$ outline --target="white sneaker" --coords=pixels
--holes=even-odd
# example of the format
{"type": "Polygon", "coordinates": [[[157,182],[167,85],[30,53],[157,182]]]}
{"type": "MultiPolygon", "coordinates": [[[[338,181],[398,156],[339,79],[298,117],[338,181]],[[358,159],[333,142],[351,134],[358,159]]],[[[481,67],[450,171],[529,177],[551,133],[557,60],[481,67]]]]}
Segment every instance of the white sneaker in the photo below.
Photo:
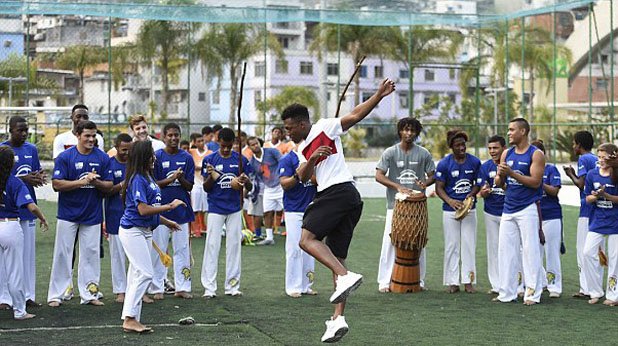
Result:
{"type": "Polygon", "coordinates": [[[330,296],[330,303],[337,304],[345,300],[350,293],[359,287],[362,282],[363,276],[359,274],[348,271],[347,275],[338,276],[336,283],[336,289],[334,293],[330,296]]]}
{"type": "Polygon", "coordinates": [[[260,246],[267,245],[274,245],[275,243],[274,239],[265,239],[256,243],[256,245],[260,246]]]}
{"type": "Polygon", "coordinates": [[[332,320],[332,319],[325,322],[326,326],[326,330],[321,339],[322,342],[329,343],[333,343],[338,341],[350,330],[345,320],[345,317],[340,315],[336,319],[332,320]]]}

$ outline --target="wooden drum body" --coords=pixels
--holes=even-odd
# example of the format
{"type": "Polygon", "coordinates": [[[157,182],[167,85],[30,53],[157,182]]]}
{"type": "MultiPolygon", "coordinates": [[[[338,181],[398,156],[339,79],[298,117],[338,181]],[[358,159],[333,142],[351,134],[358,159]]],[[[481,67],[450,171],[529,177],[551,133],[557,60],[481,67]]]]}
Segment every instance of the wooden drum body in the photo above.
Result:
{"type": "Polygon", "coordinates": [[[390,288],[391,292],[400,293],[417,292],[421,291],[420,280],[420,271],[419,262],[420,254],[427,242],[428,214],[427,209],[426,198],[424,194],[403,200],[396,200],[395,208],[393,214],[391,233],[391,242],[396,248],[396,257],[391,279],[390,288]]]}

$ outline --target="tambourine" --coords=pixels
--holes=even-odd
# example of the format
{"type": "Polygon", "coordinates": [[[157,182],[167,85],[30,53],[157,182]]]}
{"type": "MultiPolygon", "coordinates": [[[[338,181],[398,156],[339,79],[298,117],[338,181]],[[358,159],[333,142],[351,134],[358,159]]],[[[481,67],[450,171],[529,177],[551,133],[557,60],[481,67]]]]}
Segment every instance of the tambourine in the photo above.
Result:
{"type": "Polygon", "coordinates": [[[471,196],[466,198],[463,202],[463,206],[455,212],[455,219],[459,221],[466,217],[468,215],[474,204],[474,197],[471,196]]]}

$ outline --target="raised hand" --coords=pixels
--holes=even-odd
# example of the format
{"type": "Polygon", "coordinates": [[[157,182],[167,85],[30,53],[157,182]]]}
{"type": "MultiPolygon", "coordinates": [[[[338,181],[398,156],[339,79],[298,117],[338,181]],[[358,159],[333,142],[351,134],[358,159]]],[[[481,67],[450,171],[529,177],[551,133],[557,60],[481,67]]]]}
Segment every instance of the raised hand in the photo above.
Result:
{"type": "Polygon", "coordinates": [[[388,78],[386,78],[379,84],[378,89],[376,93],[380,98],[386,97],[394,91],[395,91],[395,82],[388,78]]]}

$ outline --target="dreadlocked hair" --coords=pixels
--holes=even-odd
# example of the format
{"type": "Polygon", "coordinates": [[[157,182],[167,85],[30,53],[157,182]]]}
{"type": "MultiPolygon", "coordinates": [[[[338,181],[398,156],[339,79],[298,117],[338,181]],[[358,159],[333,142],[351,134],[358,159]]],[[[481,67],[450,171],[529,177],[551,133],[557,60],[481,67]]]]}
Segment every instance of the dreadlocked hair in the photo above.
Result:
{"type": "Polygon", "coordinates": [[[11,147],[4,145],[0,146],[0,203],[5,203],[3,198],[9,176],[10,176],[12,168],[14,164],[15,156],[14,152],[11,147]]]}
{"type": "Polygon", "coordinates": [[[152,161],[154,157],[154,152],[150,141],[138,141],[133,143],[128,156],[126,167],[126,172],[124,184],[121,193],[123,203],[125,203],[127,189],[135,175],[141,175],[147,178],[154,179],[153,174],[152,161]]]}

